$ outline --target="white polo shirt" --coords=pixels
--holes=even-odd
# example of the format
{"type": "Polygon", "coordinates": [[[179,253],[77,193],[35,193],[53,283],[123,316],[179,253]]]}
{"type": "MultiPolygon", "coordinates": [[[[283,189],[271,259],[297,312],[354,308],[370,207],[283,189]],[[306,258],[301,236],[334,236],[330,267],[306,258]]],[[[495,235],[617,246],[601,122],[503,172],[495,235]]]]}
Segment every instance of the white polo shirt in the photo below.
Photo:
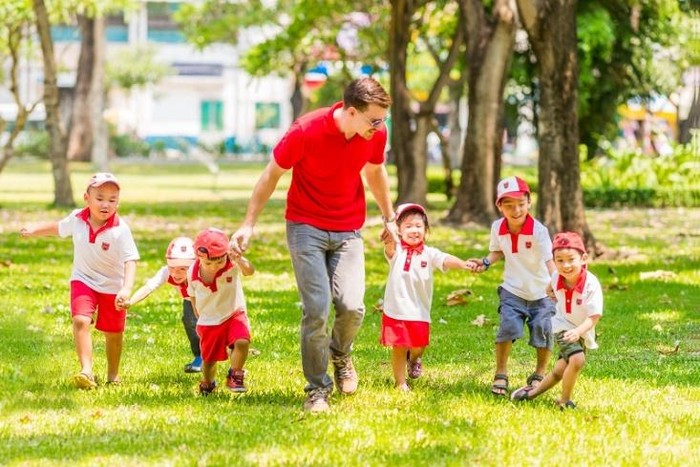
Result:
{"type": "Polygon", "coordinates": [[[409,259],[409,252],[400,245],[397,245],[393,258],[388,260],[390,267],[383,304],[384,312],[387,316],[398,320],[431,322],[430,314],[433,290],[433,272],[436,268],[444,272],[443,265],[447,254],[435,248],[423,245],[422,252],[412,252],[409,259]]]}
{"type": "Polygon", "coordinates": [[[144,285],[149,294],[161,286],[167,283],[176,287],[184,299],[188,299],[187,291],[188,285],[188,281],[186,280],[179,284],[175,282],[170,275],[168,266],[164,266],[153,276],[149,279],[147,281],[144,285]]]}
{"type": "Polygon", "coordinates": [[[70,280],[78,280],[97,292],[111,294],[117,294],[124,284],[124,264],[128,261],[138,261],[140,257],[131,232],[126,222],[115,213],[102,227],[94,232],[89,222],[89,208],[75,210],[58,223],[58,232],[60,237],[72,236],[74,251],[73,268],[70,280]]]}
{"type": "Polygon", "coordinates": [[[217,325],[225,321],[234,314],[238,312],[245,312],[246,307],[239,270],[232,261],[228,260],[225,266],[219,270],[211,284],[205,284],[200,277],[200,261],[196,260],[188,271],[188,285],[187,294],[195,299],[196,310],[199,314],[197,325],[217,325]]]}
{"type": "MultiPolygon", "coordinates": [[[[603,314],[603,294],[599,279],[589,271],[584,270],[577,283],[573,289],[567,289],[562,278],[555,272],[552,277],[552,285],[557,299],[556,312],[552,319],[552,332],[568,331],[577,327],[588,317],[603,314]]],[[[598,348],[595,338],[595,326],[581,337],[583,337],[586,348],[593,349],[598,348]]]]}
{"type": "Polygon", "coordinates": [[[511,293],[525,300],[532,301],[541,299],[546,296],[546,287],[551,279],[545,263],[552,258],[552,243],[547,228],[528,214],[521,230],[518,234],[509,233],[507,220],[503,218],[493,222],[491,230],[489,250],[503,252],[505,262],[502,287],[511,293]]]}

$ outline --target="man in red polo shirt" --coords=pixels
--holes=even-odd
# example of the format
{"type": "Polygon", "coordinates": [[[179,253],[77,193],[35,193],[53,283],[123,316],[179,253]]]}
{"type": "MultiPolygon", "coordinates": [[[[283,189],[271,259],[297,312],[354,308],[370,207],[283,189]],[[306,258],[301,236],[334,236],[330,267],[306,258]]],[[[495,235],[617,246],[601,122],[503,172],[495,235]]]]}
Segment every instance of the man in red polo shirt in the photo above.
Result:
{"type": "Polygon", "coordinates": [[[371,78],[361,78],[350,83],[345,90],[343,100],[328,108],[319,109],[298,118],[273,150],[273,156],[254,188],[243,224],[231,238],[231,247],[240,254],[247,248],[259,215],[284,173],[293,168],[286,208],[287,240],[302,303],[301,342],[302,363],[307,383],[304,410],[320,412],[329,410],[328,399],[333,387],[333,381],[327,373],[329,358],[334,366],[335,383],[342,393],[351,394],[357,389],[358,378],[350,356],[354,339],[363,321],[365,283],[364,248],[360,230],[364,224],[366,213],[365,190],[361,176],[362,172],[390,230],[395,234],[394,214],[389,191],[389,182],[384,162],[387,131],[384,125],[391,102],[390,97],[378,82],[371,78]],[[332,300],[336,312],[331,337],[328,332],[329,305],[332,300]]]}

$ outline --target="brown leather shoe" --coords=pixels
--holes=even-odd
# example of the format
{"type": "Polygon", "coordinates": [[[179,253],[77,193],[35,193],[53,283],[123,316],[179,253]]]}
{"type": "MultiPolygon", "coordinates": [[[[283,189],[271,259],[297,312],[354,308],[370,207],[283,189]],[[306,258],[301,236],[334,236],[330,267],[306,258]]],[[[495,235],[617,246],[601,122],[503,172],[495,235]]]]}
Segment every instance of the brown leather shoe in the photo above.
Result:
{"type": "Polygon", "coordinates": [[[358,376],[350,356],[344,357],[333,357],[332,362],[334,366],[334,375],[336,387],[344,394],[352,394],[357,390],[358,384],[358,376]]]}

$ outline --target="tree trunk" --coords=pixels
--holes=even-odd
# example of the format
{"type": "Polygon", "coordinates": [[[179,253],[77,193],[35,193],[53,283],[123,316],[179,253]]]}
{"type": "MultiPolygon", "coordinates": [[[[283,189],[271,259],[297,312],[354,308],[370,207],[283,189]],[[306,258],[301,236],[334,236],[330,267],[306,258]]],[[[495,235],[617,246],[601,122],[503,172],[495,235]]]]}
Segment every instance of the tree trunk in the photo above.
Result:
{"type": "Polygon", "coordinates": [[[91,89],[95,59],[95,20],[82,15],[78,15],[78,21],[81,33],[81,46],[70,122],[68,134],[68,160],[87,161],[91,159],[93,142],[91,102],[90,103],[91,89]]]}
{"type": "Polygon", "coordinates": [[[432,127],[432,120],[440,94],[449,80],[449,73],[458,58],[463,41],[463,29],[458,24],[447,56],[443,59],[440,53],[434,49],[429,41],[425,41],[425,46],[429,50],[439,69],[438,77],[433,84],[426,100],[418,102],[419,108],[415,114],[411,109],[406,77],[406,52],[413,30],[411,23],[417,5],[421,6],[425,3],[402,0],[397,0],[392,3],[392,15],[390,55],[392,73],[391,82],[392,97],[394,101],[392,124],[392,147],[397,165],[398,179],[398,203],[412,202],[424,205],[427,203],[427,153],[426,149],[427,137],[432,127]]]}
{"type": "Polygon", "coordinates": [[[413,0],[392,0],[392,14],[390,30],[390,68],[392,72],[390,76],[390,87],[392,95],[392,121],[391,146],[397,168],[398,188],[398,203],[410,200],[414,202],[421,202],[410,198],[414,195],[407,190],[417,173],[414,159],[410,156],[413,154],[414,130],[412,123],[413,116],[410,107],[410,100],[407,87],[406,65],[407,61],[407,47],[410,42],[410,24],[415,8],[413,0]]]}
{"type": "Polygon", "coordinates": [[[538,138],[540,150],[538,166],[539,174],[538,217],[547,226],[552,234],[558,231],[574,231],[582,234],[590,251],[595,254],[598,250],[595,240],[586,222],[580,178],[580,167],[578,149],[579,138],[578,127],[577,98],[578,73],[577,64],[576,0],[547,1],[517,0],[523,22],[538,61],[540,98],[538,121],[538,138]]]}
{"type": "Polygon", "coordinates": [[[462,73],[463,78],[456,80],[450,84],[449,88],[450,102],[450,110],[448,118],[449,138],[447,153],[450,161],[450,166],[452,169],[461,165],[463,149],[462,147],[464,139],[463,131],[460,120],[461,103],[467,83],[467,74],[462,73]]]}
{"type": "Polygon", "coordinates": [[[92,121],[93,142],[91,159],[95,168],[99,171],[109,171],[109,138],[106,121],[103,116],[105,108],[106,97],[105,80],[105,48],[104,25],[104,18],[100,17],[95,19],[94,65],[93,72],[90,98],[92,121]]]}
{"type": "Polygon", "coordinates": [[[462,0],[467,32],[468,53],[469,113],[466,139],[465,137],[461,180],[456,199],[447,218],[451,222],[457,223],[476,222],[487,226],[497,217],[494,202],[495,184],[499,177],[502,146],[503,122],[503,93],[514,45],[516,22],[515,10],[508,0],[500,0],[494,3],[492,17],[487,19],[481,0],[462,0]]]}
{"type": "Polygon", "coordinates": [[[48,16],[44,0],[33,0],[33,9],[35,14],[37,33],[40,39],[44,68],[44,102],[46,113],[46,124],[49,137],[49,157],[51,161],[54,181],[54,206],[75,206],[73,198],[66,154],[67,145],[65,135],[60,121],[59,102],[59,95],[57,83],[56,66],[48,16]]]}

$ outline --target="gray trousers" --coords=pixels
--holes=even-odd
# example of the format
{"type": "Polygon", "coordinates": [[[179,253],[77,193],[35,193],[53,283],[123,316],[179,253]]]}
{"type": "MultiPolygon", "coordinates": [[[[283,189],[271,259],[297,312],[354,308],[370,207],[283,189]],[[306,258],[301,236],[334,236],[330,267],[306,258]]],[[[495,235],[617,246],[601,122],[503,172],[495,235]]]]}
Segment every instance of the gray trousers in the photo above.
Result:
{"type": "Polygon", "coordinates": [[[359,230],[340,232],[321,230],[307,224],[287,222],[287,240],[302,305],[302,313],[300,339],[303,370],[307,383],[306,392],[319,388],[332,388],[333,382],[327,372],[330,357],[345,357],[351,353],[353,341],[361,326],[364,316],[365,271],[363,241],[359,230]],[[331,300],[336,311],[331,335],[329,338],[328,325],[331,300]]]}

